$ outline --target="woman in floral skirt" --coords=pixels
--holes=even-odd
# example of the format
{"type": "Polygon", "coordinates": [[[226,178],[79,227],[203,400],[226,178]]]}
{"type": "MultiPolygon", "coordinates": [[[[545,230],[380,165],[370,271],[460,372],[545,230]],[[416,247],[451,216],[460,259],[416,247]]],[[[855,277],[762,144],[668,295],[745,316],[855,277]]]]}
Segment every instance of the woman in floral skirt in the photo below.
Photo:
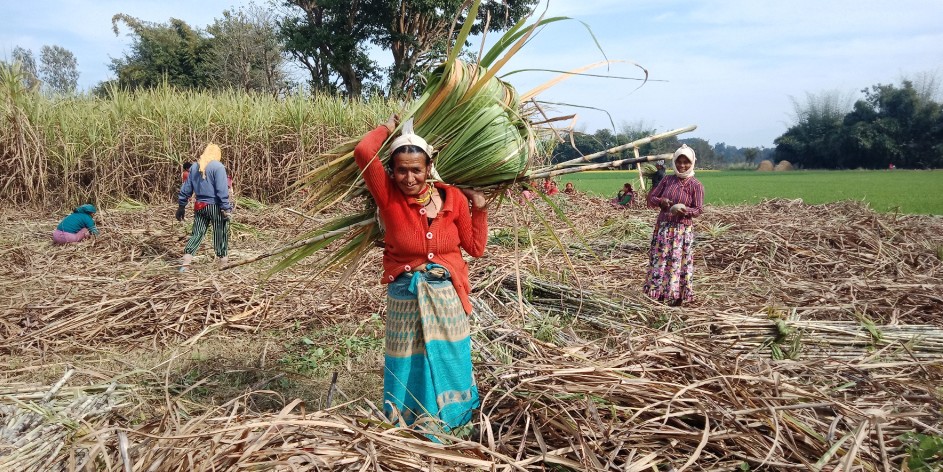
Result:
{"type": "Polygon", "coordinates": [[[672,162],[674,174],[666,176],[648,195],[647,202],[649,207],[661,209],[652,236],[650,251],[650,264],[644,289],[651,298],[676,306],[694,299],[693,283],[693,219],[702,213],[704,190],[702,185],[694,176],[694,169],[696,158],[694,150],[686,145],[682,145],[673,155],[672,162]]]}

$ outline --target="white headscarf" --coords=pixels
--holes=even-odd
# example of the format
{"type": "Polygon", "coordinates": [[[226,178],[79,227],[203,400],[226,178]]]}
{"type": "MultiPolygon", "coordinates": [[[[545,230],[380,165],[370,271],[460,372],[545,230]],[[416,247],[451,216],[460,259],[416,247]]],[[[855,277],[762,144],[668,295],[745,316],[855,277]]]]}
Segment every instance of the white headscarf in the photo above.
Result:
{"type": "MultiPolygon", "coordinates": [[[[399,148],[403,146],[410,145],[418,147],[424,151],[431,159],[435,150],[425,139],[414,133],[414,120],[411,118],[403,123],[401,133],[398,137],[393,140],[389,147],[391,156],[399,148]]],[[[431,166],[430,173],[433,180],[437,180],[442,181],[433,164],[431,166]]]]}
{"type": "Polygon", "coordinates": [[[694,169],[696,161],[695,151],[684,143],[683,145],[674,152],[672,159],[672,166],[675,173],[679,178],[688,178],[694,176],[694,169]],[[682,173],[678,171],[676,164],[678,158],[683,155],[687,157],[691,162],[691,166],[687,172],[682,173]]]}
{"type": "Polygon", "coordinates": [[[412,118],[403,123],[403,124],[400,136],[393,140],[390,146],[390,151],[391,155],[397,148],[407,145],[412,145],[421,148],[427,155],[431,157],[433,153],[433,148],[421,137],[414,133],[413,120],[412,118]]]}

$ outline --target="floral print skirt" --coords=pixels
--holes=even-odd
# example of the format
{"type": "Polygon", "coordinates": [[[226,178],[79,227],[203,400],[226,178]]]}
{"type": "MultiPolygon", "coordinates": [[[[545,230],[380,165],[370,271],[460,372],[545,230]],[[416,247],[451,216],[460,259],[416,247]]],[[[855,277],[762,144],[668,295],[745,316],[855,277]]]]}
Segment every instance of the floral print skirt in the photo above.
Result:
{"type": "Polygon", "coordinates": [[[694,236],[693,227],[679,223],[663,222],[653,232],[649,257],[650,263],[644,290],[651,299],[669,302],[692,301],[694,297],[692,280],[693,272],[693,246],[694,236]]]}

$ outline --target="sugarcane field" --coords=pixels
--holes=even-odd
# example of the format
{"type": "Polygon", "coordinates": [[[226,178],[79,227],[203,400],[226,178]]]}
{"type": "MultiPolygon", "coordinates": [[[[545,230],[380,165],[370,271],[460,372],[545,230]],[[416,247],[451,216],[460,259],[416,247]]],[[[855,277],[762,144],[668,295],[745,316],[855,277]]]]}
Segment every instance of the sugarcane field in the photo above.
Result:
{"type": "MultiPolygon", "coordinates": [[[[180,86],[168,72],[150,86],[129,86],[145,72],[128,57],[111,60],[118,78],[95,92],[55,96],[32,82],[28,62],[0,61],[0,373],[0,471],[632,471],[943,471],[943,205],[943,147],[878,139],[865,120],[891,108],[880,94],[913,92],[908,82],[861,91],[877,105],[869,116],[862,101],[833,123],[841,137],[800,146],[800,122],[776,140],[776,149],[736,148],[735,164],[692,133],[700,129],[694,119],[625,133],[587,133],[563,103],[542,98],[564,82],[605,78],[620,63],[626,91],[641,95],[657,76],[644,66],[603,54],[600,29],[580,21],[588,51],[604,58],[576,68],[550,67],[541,85],[521,87],[512,58],[534,48],[535,37],[573,19],[549,15],[534,1],[484,2],[476,0],[435,8],[441,42],[419,56],[416,78],[391,75],[409,94],[338,93],[180,86]],[[860,153],[869,165],[820,164],[817,146],[880,143],[860,153]]],[[[167,26],[115,13],[113,31],[126,27],[138,52],[172,31],[190,45],[201,35],[223,38],[221,21],[201,32],[174,18],[167,26]]],[[[283,17],[277,23],[287,44],[316,34],[283,17]]],[[[943,124],[943,105],[927,99],[920,112],[943,124]]],[[[938,123],[920,139],[943,139],[938,123]]]]}

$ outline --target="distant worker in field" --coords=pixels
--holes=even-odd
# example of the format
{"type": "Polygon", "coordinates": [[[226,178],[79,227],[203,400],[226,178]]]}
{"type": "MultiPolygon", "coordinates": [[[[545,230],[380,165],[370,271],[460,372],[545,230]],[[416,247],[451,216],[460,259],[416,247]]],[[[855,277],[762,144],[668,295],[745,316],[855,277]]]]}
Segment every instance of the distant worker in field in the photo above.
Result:
{"type": "Polygon", "coordinates": [[[625,183],[623,187],[617,194],[615,198],[610,201],[611,205],[616,208],[628,208],[631,204],[634,198],[634,189],[630,183],[625,183]]]}
{"type": "Polygon", "coordinates": [[[567,182],[564,189],[564,193],[568,195],[573,195],[576,193],[574,185],[572,182],[567,182]]]}
{"type": "Polygon", "coordinates": [[[650,264],[644,290],[652,299],[666,302],[670,305],[676,306],[694,300],[693,281],[693,219],[702,213],[704,193],[703,185],[694,177],[695,151],[686,145],[682,145],[674,154],[672,160],[674,174],[666,176],[648,195],[647,202],[649,207],[660,209],[652,237],[649,256],[650,264]]]}
{"type": "Polygon", "coordinates": [[[556,182],[549,178],[544,180],[543,187],[544,194],[548,196],[552,196],[558,194],[559,192],[556,182]]]}
{"type": "Polygon", "coordinates": [[[378,155],[383,144],[397,127],[397,118],[393,117],[367,134],[355,148],[354,156],[386,227],[382,282],[387,285],[387,311],[385,342],[383,408],[389,419],[411,426],[423,418],[432,419],[445,433],[468,423],[479,404],[479,395],[472,368],[470,330],[468,318],[472,311],[468,267],[461,250],[473,257],[482,257],[488,239],[487,200],[481,192],[432,181],[434,151],[423,138],[413,133],[411,120],[403,125],[401,134],[391,141],[386,170],[378,155]]]}
{"type": "Polygon", "coordinates": [[[189,177],[190,171],[195,162],[184,162],[181,166],[181,175],[182,179],[181,182],[186,182],[189,177]]]}
{"type": "Polygon", "coordinates": [[[666,173],[664,162],[659,160],[660,161],[656,161],[656,172],[652,175],[651,179],[652,183],[651,189],[657,187],[661,180],[665,177],[666,173]]]}
{"type": "Polygon", "coordinates": [[[202,242],[208,228],[211,224],[213,231],[213,244],[219,267],[225,266],[228,261],[228,230],[232,209],[229,190],[230,186],[226,170],[221,161],[221,150],[218,145],[210,143],[203,152],[197,163],[191,167],[187,180],[183,183],[178,196],[178,207],[175,217],[180,222],[185,218],[187,201],[195,194],[194,211],[194,220],[191,237],[186,245],[181,262],[180,272],[187,271],[197,250],[202,242]]]}
{"type": "Polygon", "coordinates": [[[78,242],[87,238],[91,235],[98,235],[99,233],[94,221],[93,216],[96,212],[96,208],[90,204],[84,204],[74,209],[74,212],[64,218],[58,225],[52,234],[52,239],[55,244],[65,244],[78,242]]]}

